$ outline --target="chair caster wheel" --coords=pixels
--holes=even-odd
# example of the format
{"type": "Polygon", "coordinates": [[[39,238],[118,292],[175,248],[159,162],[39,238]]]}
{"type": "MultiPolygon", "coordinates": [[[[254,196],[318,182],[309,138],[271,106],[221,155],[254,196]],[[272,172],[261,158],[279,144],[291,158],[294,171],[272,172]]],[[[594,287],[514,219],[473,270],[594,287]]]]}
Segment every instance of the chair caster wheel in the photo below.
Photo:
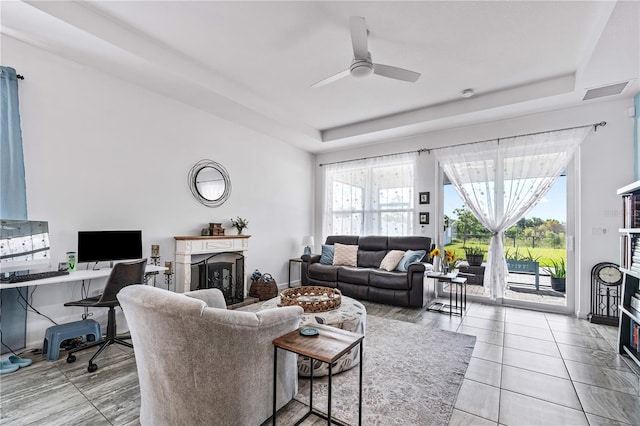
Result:
{"type": "Polygon", "coordinates": [[[88,366],[87,370],[91,373],[96,371],[98,368],[99,367],[95,364],[91,363],[88,366]]]}
{"type": "Polygon", "coordinates": [[[69,354],[67,357],[67,363],[72,363],[76,361],[76,356],[72,354],[69,354]]]}

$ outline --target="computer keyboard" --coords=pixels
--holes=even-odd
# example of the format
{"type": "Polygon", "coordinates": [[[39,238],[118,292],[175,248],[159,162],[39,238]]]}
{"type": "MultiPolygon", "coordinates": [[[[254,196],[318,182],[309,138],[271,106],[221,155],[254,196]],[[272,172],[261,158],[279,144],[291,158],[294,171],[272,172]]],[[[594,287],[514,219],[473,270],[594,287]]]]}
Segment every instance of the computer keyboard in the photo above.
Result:
{"type": "Polygon", "coordinates": [[[67,275],[70,273],[67,271],[45,271],[47,272],[34,273],[30,274],[18,275],[12,275],[5,277],[0,278],[0,281],[4,283],[15,283],[31,281],[49,278],[67,275]]]}

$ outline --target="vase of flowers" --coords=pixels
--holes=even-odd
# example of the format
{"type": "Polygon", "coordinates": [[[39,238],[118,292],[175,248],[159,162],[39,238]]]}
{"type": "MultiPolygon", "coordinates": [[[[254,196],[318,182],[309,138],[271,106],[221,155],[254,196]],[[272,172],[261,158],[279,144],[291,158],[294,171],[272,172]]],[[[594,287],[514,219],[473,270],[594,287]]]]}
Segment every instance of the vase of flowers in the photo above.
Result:
{"type": "Polygon", "coordinates": [[[453,251],[446,248],[444,258],[444,262],[446,269],[446,273],[453,271],[457,268],[458,264],[458,258],[457,254],[453,251]]]}
{"type": "Polygon", "coordinates": [[[244,229],[248,227],[248,220],[240,217],[238,216],[235,220],[231,219],[232,228],[233,227],[237,229],[237,233],[238,235],[242,235],[244,229]]]}
{"type": "Polygon", "coordinates": [[[433,268],[434,272],[440,272],[441,261],[440,256],[441,256],[441,252],[439,248],[435,247],[430,253],[430,259],[432,260],[433,268]]]}

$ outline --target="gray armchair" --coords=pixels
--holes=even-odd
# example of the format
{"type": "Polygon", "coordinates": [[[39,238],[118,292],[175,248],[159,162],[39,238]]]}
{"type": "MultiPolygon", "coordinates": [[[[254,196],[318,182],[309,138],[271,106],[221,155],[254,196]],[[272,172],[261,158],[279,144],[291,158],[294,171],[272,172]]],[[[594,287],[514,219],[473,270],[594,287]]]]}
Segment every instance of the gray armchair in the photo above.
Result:
{"type": "MultiPolygon", "coordinates": [[[[218,425],[259,425],[271,416],[273,388],[273,339],[298,328],[303,309],[298,307],[283,307],[253,313],[227,310],[222,293],[215,288],[179,294],[144,285],[128,286],[117,295],[130,329],[135,353],[141,393],[140,423],[144,425],[167,424],[218,425]]],[[[278,356],[278,386],[277,405],[279,409],[292,399],[297,391],[297,367],[295,354],[284,352],[278,356]]]]}

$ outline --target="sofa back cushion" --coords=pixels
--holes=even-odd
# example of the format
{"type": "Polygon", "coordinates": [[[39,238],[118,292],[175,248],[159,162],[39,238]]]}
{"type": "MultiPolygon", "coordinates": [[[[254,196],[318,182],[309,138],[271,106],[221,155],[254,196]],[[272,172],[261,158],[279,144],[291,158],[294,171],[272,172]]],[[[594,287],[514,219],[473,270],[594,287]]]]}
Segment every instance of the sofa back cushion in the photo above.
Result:
{"type": "Polygon", "coordinates": [[[349,235],[338,235],[336,236],[328,236],[325,243],[327,245],[333,245],[337,243],[348,245],[359,245],[359,236],[349,235]]]}
{"type": "Polygon", "coordinates": [[[387,251],[388,241],[389,237],[385,236],[363,236],[358,239],[359,250],[368,251],[387,251]]]}
{"type": "Polygon", "coordinates": [[[359,238],[358,243],[359,248],[357,265],[358,267],[373,268],[378,268],[380,264],[387,252],[387,241],[388,237],[384,236],[365,236],[359,238]]]}
{"type": "MultiPolygon", "coordinates": [[[[428,252],[430,250],[431,242],[431,238],[427,237],[417,236],[407,236],[397,237],[388,237],[388,250],[424,250],[428,252]]],[[[428,258],[423,261],[428,262],[428,258]]]]}

